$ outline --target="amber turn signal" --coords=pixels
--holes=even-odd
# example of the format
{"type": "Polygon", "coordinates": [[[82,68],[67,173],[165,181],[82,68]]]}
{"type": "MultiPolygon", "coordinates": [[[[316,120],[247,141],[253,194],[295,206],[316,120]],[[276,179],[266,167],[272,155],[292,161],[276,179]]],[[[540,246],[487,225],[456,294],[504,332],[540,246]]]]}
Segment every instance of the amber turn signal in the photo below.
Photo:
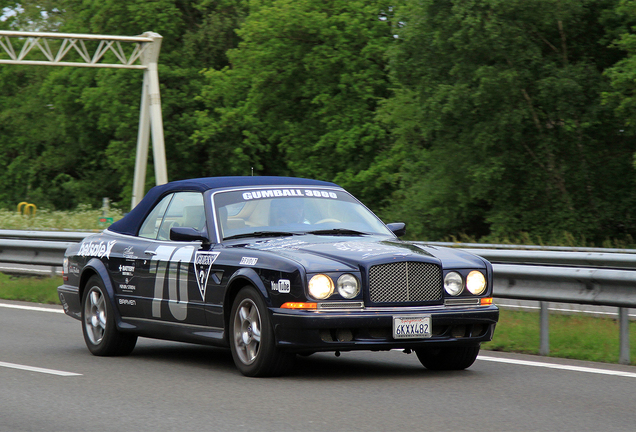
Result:
{"type": "Polygon", "coordinates": [[[282,305],[281,308],[292,309],[317,309],[317,303],[299,302],[287,302],[282,305]]]}

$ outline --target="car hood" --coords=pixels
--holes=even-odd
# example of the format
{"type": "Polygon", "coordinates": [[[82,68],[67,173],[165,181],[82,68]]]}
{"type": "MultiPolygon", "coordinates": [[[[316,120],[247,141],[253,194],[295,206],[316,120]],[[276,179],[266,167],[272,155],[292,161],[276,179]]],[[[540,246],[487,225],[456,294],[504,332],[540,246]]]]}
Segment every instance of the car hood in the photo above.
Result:
{"type": "Polygon", "coordinates": [[[239,246],[247,249],[279,255],[297,262],[305,267],[307,271],[356,270],[378,264],[403,261],[414,261],[434,263],[441,265],[445,268],[484,268],[486,265],[483,259],[472,254],[455,249],[430,246],[424,243],[403,241],[382,237],[366,236],[354,237],[305,235],[264,240],[256,240],[247,243],[243,242],[239,246]]]}

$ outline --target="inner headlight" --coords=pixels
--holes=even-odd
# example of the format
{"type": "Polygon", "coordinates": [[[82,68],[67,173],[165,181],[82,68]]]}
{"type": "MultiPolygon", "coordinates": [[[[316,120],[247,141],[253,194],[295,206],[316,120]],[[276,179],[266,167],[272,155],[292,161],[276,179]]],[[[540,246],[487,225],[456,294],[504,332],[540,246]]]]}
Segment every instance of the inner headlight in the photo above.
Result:
{"type": "Polygon", "coordinates": [[[483,293],[486,289],[486,280],[484,275],[479,271],[471,271],[467,277],[466,283],[466,287],[468,291],[475,295],[479,295],[483,293]]]}
{"type": "Polygon", "coordinates": [[[337,284],[337,288],[338,292],[342,297],[347,299],[351,299],[357,296],[359,292],[359,285],[358,281],[356,277],[350,274],[342,274],[338,279],[337,284]]]}
{"type": "Polygon", "coordinates": [[[310,279],[308,286],[309,294],[314,298],[318,300],[322,300],[328,298],[334,291],[334,284],[332,280],[329,276],[322,274],[317,274],[310,279]]]}
{"type": "Polygon", "coordinates": [[[463,282],[462,278],[460,274],[456,272],[449,272],[444,279],[444,287],[447,293],[453,296],[457,296],[462,292],[463,288],[463,282]]]}

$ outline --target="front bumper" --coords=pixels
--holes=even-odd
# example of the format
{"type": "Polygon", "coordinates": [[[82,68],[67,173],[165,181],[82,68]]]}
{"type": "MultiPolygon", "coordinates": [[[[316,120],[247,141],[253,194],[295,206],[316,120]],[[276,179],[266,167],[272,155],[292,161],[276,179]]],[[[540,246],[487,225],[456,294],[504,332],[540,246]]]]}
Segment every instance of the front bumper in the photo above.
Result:
{"type": "Polygon", "coordinates": [[[492,339],[499,314],[499,309],[495,305],[481,306],[424,308],[368,308],[359,310],[333,311],[307,311],[303,310],[271,309],[271,318],[274,328],[277,346],[286,351],[299,352],[366,350],[381,350],[460,345],[475,345],[492,339]],[[432,337],[421,339],[402,339],[398,340],[393,338],[393,316],[408,316],[418,314],[431,314],[432,337]]]}

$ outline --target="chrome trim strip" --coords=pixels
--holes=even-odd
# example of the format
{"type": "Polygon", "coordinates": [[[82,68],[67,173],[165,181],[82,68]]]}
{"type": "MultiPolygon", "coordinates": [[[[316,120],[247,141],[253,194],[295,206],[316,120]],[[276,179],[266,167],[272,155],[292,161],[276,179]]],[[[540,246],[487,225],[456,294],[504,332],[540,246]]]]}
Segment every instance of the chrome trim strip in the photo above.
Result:
{"type": "Polygon", "coordinates": [[[140,317],[132,317],[126,316],[122,317],[122,321],[126,323],[142,323],[159,325],[198,329],[207,331],[211,331],[222,332],[223,328],[214,327],[203,325],[180,322],[169,321],[158,319],[151,319],[140,317]]]}
{"type": "Polygon", "coordinates": [[[446,299],[444,303],[446,307],[447,306],[461,306],[476,305],[480,305],[480,298],[456,298],[454,299],[446,299]]]}
{"type": "Polygon", "coordinates": [[[364,304],[361,300],[360,302],[329,302],[317,303],[317,310],[343,310],[360,309],[364,309],[364,304]]]}

